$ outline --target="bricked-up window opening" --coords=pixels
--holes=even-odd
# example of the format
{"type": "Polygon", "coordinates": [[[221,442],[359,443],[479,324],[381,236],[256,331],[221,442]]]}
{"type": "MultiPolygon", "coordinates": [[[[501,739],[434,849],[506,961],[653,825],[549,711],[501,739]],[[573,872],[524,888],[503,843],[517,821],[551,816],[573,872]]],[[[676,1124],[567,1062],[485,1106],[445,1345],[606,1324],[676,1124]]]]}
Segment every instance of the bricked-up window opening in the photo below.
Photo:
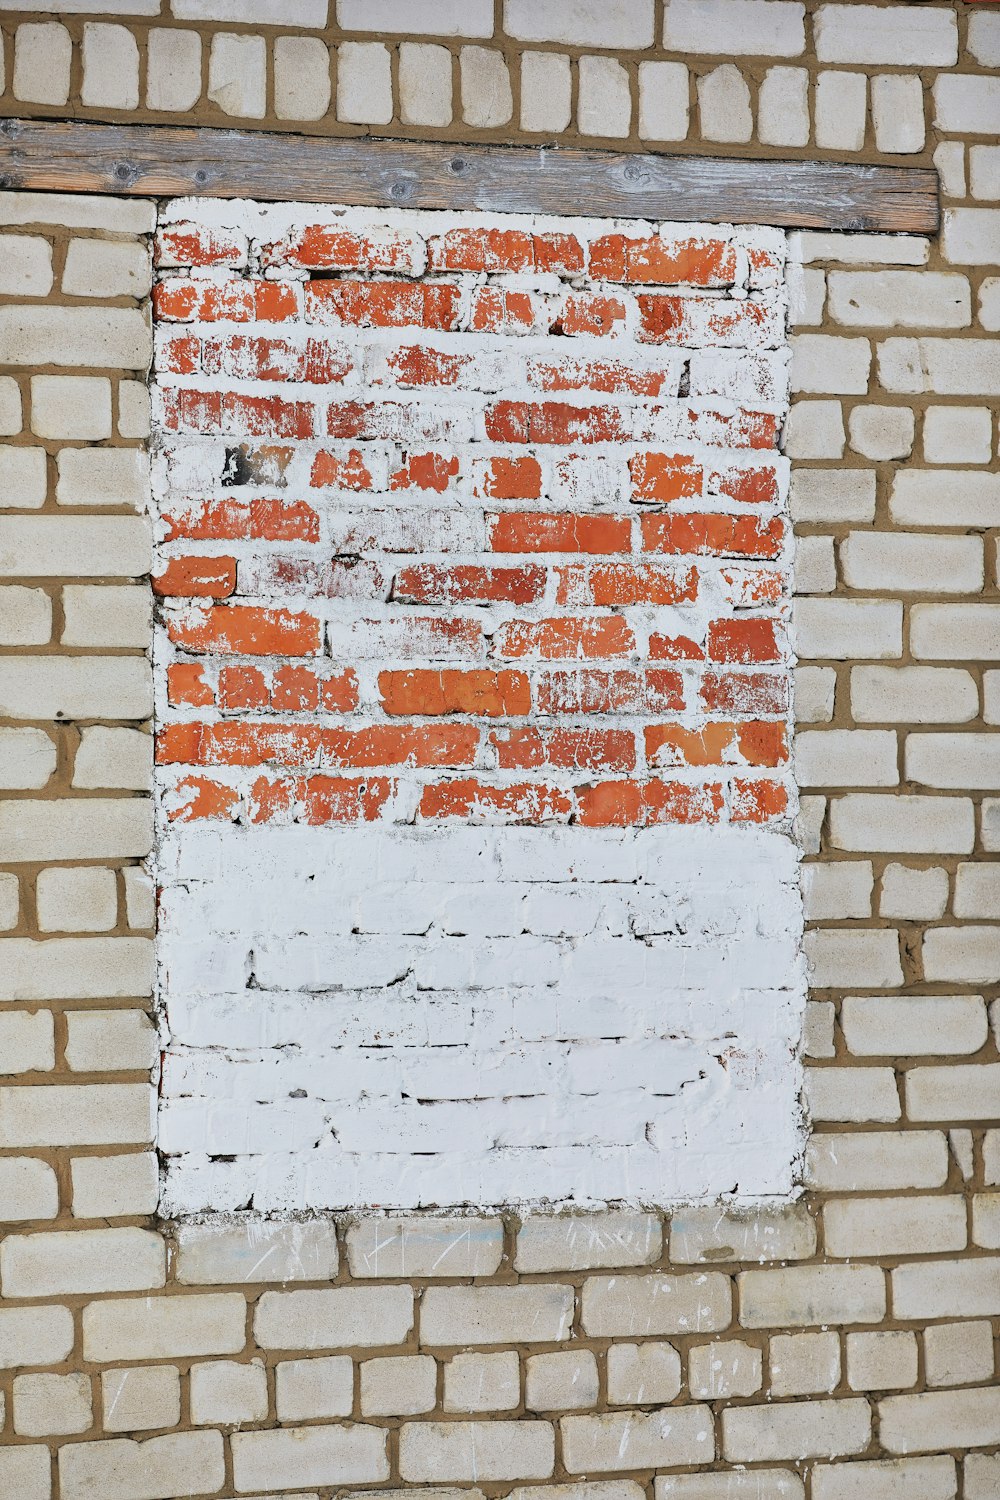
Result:
{"type": "Polygon", "coordinates": [[[801,1144],[796,1053],[804,986],[788,753],[790,657],[785,634],[791,552],[779,436],[788,401],[783,236],[774,230],[182,201],[168,208],[158,240],[154,485],[160,528],[157,670],[161,1000],[168,1034],[158,1139],[166,1162],[165,1211],[672,1200],[788,1194],[801,1144]]]}

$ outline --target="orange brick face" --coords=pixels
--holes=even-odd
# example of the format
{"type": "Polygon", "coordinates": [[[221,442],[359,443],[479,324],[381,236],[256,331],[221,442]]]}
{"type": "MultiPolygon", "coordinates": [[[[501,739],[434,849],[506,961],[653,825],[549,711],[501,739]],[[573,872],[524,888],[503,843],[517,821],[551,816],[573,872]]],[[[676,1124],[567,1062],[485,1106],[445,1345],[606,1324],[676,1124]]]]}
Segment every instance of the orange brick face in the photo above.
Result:
{"type": "Polygon", "coordinates": [[[359,213],[335,224],[294,219],[258,240],[200,224],[165,225],[157,245],[157,408],[169,479],[159,499],[166,530],[154,585],[161,601],[167,693],[157,757],[170,815],[187,820],[320,823],[388,818],[623,826],[781,819],[786,810],[788,680],[785,471],[774,449],[785,406],[782,292],[753,285],[756,260],[782,253],[777,235],[678,228],[609,233],[601,222],[448,224],[446,215],[412,215],[396,224],[359,213]],[[692,387],[692,359],[715,373],[692,387]]]}

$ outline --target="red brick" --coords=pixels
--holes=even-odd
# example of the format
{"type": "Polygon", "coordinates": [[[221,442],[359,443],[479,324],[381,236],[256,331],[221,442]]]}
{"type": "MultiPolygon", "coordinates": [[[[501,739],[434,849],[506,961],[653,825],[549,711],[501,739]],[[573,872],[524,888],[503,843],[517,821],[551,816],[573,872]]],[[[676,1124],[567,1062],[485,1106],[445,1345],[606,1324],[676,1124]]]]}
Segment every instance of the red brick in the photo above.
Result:
{"type": "Polygon", "coordinates": [[[431,452],[423,454],[408,454],[404,466],[389,476],[389,490],[413,488],[440,494],[447,490],[451,480],[457,477],[459,472],[459,461],[457,457],[431,452]]]}
{"type": "Polygon", "coordinates": [[[702,495],[703,468],[689,455],[647,452],[634,455],[629,461],[629,471],[632,483],[632,499],[642,502],[666,503],[702,495]]]}
{"type": "Polygon", "coordinates": [[[644,730],[647,760],[651,768],[658,769],[682,766],[702,766],[744,764],[774,767],[787,760],[785,725],[769,721],[742,723],[710,722],[698,730],[676,725],[649,725],[644,730]]]}
{"type": "Polygon", "coordinates": [[[263,246],[263,263],[270,266],[286,264],[309,269],[327,269],[343,271],[397,272],[407,275],[418,274],[423,258],[423,246],[418,236],[386,228],[374,237],[324,225],[311,225],[288,238],[263,246]]]}
{"type": "Polygon", "coordinates": [[[417,346],[405,346],[388,357],[387,364],[394,374],[398,385],[417,387],[429,386],[452,387],[458,383],[464,370],[470,361],[470,355],[446,353],[434,349],[417,346]]]}
{"type": "Polygon", "coordinates": [[[472,296],[471,325],[472,331],[502,334],[519,334],[544,329],[546,318],[546,305],[543,299],[526,291],[510,290],[491,286],[476,290],[472,296]]]}
{"type": "Polygon", "coordinates": [[[644,515],[641,519],[643,547],[646,552],[677,553],[696,555],[739,556],[773,558],[780,555],[784,540],[784,523],[779,519],[761,521],[754,517],[736,517],[726,514],[675,513],[644,515]]]}
{"type": "Polygon", "coordinates": [[[737,779],[732,782],[730,805],[730,815],[733,822],[746,822],[761,823],[784,816],[788,810],[786,788],[779,782],[760,779],[753,780],[737,779]]]}
{"type": "Polygon", "coordinates": [[[759,715],[784,714],[788,707],[788,685],[784,675],[759,672],[717,672],[707,671],[699,690],[699,695],[707,710],[750,718],[759,715]]]}
{"type": "Polygon", "coordinates": [[[409,671],[384,671],[379,674],[378,685],[385,713],[396,715],[438,715],[461,713],[488,716],[523,716],[530,712],[531,703],[529,681],[523,672],[504,670],[447,670],[418,669],[409,671]]]}
{"type": "Polygon", "coordinates": [[[246,242],[239,236],[228,235],[226,231],[188,223],[180,223],[161,227],[156,235],[154,261],[156,265],[174,265],[193,268],[215,266],[238,267],[246,263],[246,242]]]}
{"type": "Polygon", "coordinates": [[[183,822],[201,820],[232,821],[241,803],[239,793],[231,787],[204,777],[194,776],[182,779],[167,795],[168,820],[183,822]]]}
{"type": "Polygon", "coordinates": [[[696,785],[679,782],[647,781],[609,781],[579,790],[578,822],[584,826],[648,826],[667,823],[698,823],[719,821],[724,803],[722,787],[718,784],[696,785]]]}
{"type": "Polygon", "coordinates": [[[723,619],[712,621],[708,628],[708,657],[713,661],[744,664],[774,662],[781,659],[782,647],[777,637],[775,620],[768,618],[744,618],[740,619],[723,619]]]}
{"type": "Polygon", "coordinates": [[[606,670],[587,667],[570,670],[553,671],[539,676],[537,688],[537,712],[545,714],[641,714],[680,711],[685,707],[683,679],[680,673],[662,669],[630,670],[626,669],[606,670]]]}
{"type": "Polygon", "coordinates": [[[499,655],[512,658],[535,656],[545,659],[577,658],[594,659],[631,655],[635,650],[635,638],[627,622],[620,616],[577,618],[563,617],[533,621],[514,620],[501,628],[494,637],[494,650],[499,655]]]}
{"type": "Polygon", "coordinates": [[[220,706],[223,710],[262,709],[269,705],[270,695],[268,684],[264,674],[259,668],[251,666],[224,666],[220,669],[218,697],[220,706]]]}
{"type": "Polygon", "coordinates": [[[491,549],[495,552],[512,553],[568,552],[572,553],[603,554],[629,551],[631,537],[631,523],[628,518],[609,515],[587,515],[553,514],[545,512],[506,512],[489,517],[491,549]]]}
{"type": "Polygon", "coordinates": [[[315,711],[319,705],[319,681],[314,670],[296,665],[285,665],[274,672],[271,694],[271,707],[280,712],[296,712],[315,711]]]}
{"type": "Polygon", "coordinates": [[[353,448],[343,455],[320,450],[314,457],[310,475],[310,486],[315,487],[328,487],[358,492],[370,490],[373,484],[372,476],[367,467],[359,450],[353,448]]]}
{"type": "Polygon", "coordinates": [[[529,824],[538,824],[554,820],[565,821],[573,811],[573,800],[563,789],[537,782],[493,787],[478,780],[464,778],[424,787],[418,809],[420,817],[430,819],[458,818],[468,821],[505,821],[529,824]]]}
{"type": "Polygon", "coordinates": [[[505,603],[525,604],[538,601],[544,592],[546,572],[543,567],[530,565],[510,568],[492,568],[475,565],[460,565],[421,564],[400,570],[393,588],[393,598],[404,602],[430,604],[475,603],[505,603]]]}
{"type": "Polygon", "coordinates": [[[480,731],[472,724],[420,726],[402,725],[379,725],[357,728],[330,727],[314,723],[243,723],[232,721],[213,723],[195,722],[165,725],[158,736],[157,755],[158,762],[245,767],[271,763],[288,766],[358,769],[394,765],[469,767],[475,763],[480,731]]]}
{"type": "Polygon", "coordinates": [[[321,697],[323,709],[332,712],[348,712],[358,707],[359,699],[359,686],[357,676],[352,668],[332,675],[321,683],[321,697]]]}
{"type": "Polygon", "coordinates": [[[670,635],[658,632],[650,632],[648,647],[650,659],[657,660],[682,660],[697,661],[705,659],[703,646],[684,634],[670,635]]]}
{"type": "Polygon", "coordinates": [[[623,331],[626,315],[626,306],[620,299],[591,293],[574,293],[567,296],[552,331],[568,336],[591,336],[600,337],[612,335],[617,330],[623,331]]]}
{"type": "Polygon", "coordinates": [[[461,303],[460,293],[456,287],[438,284],[347,281],[312,281],[306,287],[305,314],[308,322],[337,326],[376,327],[399,327],[414,326],[445,331],[457,327],[461,303]]]}
{"type": "Polygon", "coordinates": [[[732,246],[721,240],[678,240],[663,236],[630,239],[621,234],[609,234],[593,242],[590,250],[589,265],[590,274],[601,279],[635,283],[684,284],[710,288],[732,285],[736,270],[736,255],[732,246]]]}
{"type": "Polygon", "coordinates": [[[537,459],[527,456],[514,458],[495,458],[489,461],[483,481],[482,493],[491,498],[504,500],[527,499],[539,499],[542,494],[542,469],[537,459]]]}
{"type": "Polygon", "coordinates": [[[564,445],[574,443],[588,444],[625,441],[630,437],[629,417],[617,408],[605,406],[578,406],[557,402],[530,403],[513,400],[501,400],[486,409],[486,432],[489,439],[496,442],[564,445]]]}
{"type": "Polygon", "coordinates": [[[652,397],[660,395],[668,377],[664,371],[637,369],[621,360],[601,360],[567,359],[556,362],[549,362],[539,359],[530,362],[528,368],[528,382],[541,390],[550,391],[585,390],[603,394],[643,395],[652,397]]]}
{"type": "Polygon", "coordinates": [[[169,617],[167,623],[168,635],[174,643],[189,651],[208,653],[265,655],[309,655],[319,650],[321,643],[320,623],[314,616],[281,608],[268,608],[246,605],[232,605],[191,611],[169,617]]]}
{"type": "Polygon", "coordinates": [[[254,783],[249,801],[250,821],[255,823],[296,821],[315,827],[331,823],[376,821],[397,790],[397,783],[389,777],[371,777],[355,778],[313,775],[275,782],[263,776],[254,783]]]}
{"type": "Polygon", "coordinates": [[[210,597],[225,598],[232,593],[236,584],[236,560],[231,557],[188,556],[171,558],[162,572],[152,579],[153,592],[161,596],[210,597]]]}
{"type": "Polygon", "coordinates": [[[347,350],[336,346],[326,339],[310,337],[303,343],[296,343],[287,338],[257,336],[246,334],[206,340],[203,348],[202,366],[206,374],[224,374],[233,378],[277,382],[293,381],[317,384],[341,383],[354,368],[353,361],[347,350]]]}
{"type": "Polygon", "coordinates": [[[490,732],[489,742],[495,748],[499,769],[529,769],[543,767],[572,770],[598,770],[626,772],[635,769],[636,757],[634,736],[631,730],[610,730],[585,728],[547,729],[526,728],[490,732]]]}
{"type": "Polygon", "coordinates": [[[558,584],[557,603],[565,605],[593,605],[599,607],[624,607],[641,604],[670,605],[696,601],[699,581],[697,570],[693,568],[677,571],[628,563],[614,563],[590,566],[580,565],[557,569],[558,584]]]}
{"type": "Polygon", "coordinates": [[[739,503],[769,505],[776,504],[779,497],[777,473],[772,466],[736,469],[710,475],[709,488],[739,503]]]}
{"type": "Polygon", "coordinates": [[[205,669],[203,664],[174,662],[167,666],[168,703],[172,706],[185,706],[198,707],[209,706],[214,703],[214,694],[204,675],[205,669]]]}

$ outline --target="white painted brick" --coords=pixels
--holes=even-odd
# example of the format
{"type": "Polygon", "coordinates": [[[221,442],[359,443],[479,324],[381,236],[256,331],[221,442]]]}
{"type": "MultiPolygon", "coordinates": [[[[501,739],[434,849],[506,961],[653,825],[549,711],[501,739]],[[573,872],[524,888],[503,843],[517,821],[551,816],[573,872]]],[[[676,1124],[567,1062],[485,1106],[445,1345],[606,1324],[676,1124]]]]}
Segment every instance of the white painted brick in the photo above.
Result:
{"type": "Polygon", "coordinates": [[[868,390],[871,351],[867,339],[836,337],[824,334],[796,334],[791,337],[792,356],[791,379],[793,392],[865,395],[868,390]]]}
{"type": "Polygon", "coordinates": [[[14,1430],[18,1435],[32,1437],[72,1434],[88,1431],[93,1422],[91,1380],[88,1374],[33,1374],[15,1377],[13,1382],[14,1430]]]}
{"type": "Polygon", "coordinates": [[[855,1055],[909,1056],[977,1052],[987,1039],[987,1021],[984,1001],[980,996],[961,996],[905,997],[847,997],[842,1003],[841,1022],[848,1048],[855,1055]]]}
{"type": "Polygon", "coordinates": [[[814,1133],[806,1146],[806,1183],[822,1192],[872,1191],[943,1186],[948,1170],[947,1142],[943,1133],[934,1131],[908,1131],[823,1134],[814,1133]]]}
{"type": "MultiPolygon", "coordinates": [[[[918,1377],[918,1351],[916,1336],[908,1331],[849,1333],[846,1338],[846,1361],[848,1385],[855,1391],[901,1389],[914,1386],[918,1377]]],[[[863,1482],[864,1475],[858,1473],[854,1478],[848,1477],[844,1482],[846,1496],[851,1493],[851,1485],[863,1482]]],[[[821,1489],[831,1471],[815,1469],[813,1473],[814,1488],[818,1475],[822,1474],[821,1489]]],[[[838,1493],[835,1485],[830,1492],[838,1493]]]]}
{"type": "Polygon", "coordinates": [[[161,1236],[141,1229],[122,1228],[85,1231],[50,1232],[25,1235],[9,1234],[0,1246],[0,1280],[6,1297],[48,1297],[96,1292],[142,1290],[163,1286],[165,1278],[165,1249],[161,1236]]]}
{"type": "Polygon", "coordinates": [[[446,48],[438,45],[404,42],[399,48],[399,73],[400,117],[403,124],[443,126],[451,123],[453,111],[452,98],[452,56],[446,48]]]}
{"type": "MultiPolygon", "coordinates": [[[[859,469],[817,470],[797,469],[792,475],[790,490],[790,510],[795,521],[825,522],[874,521],[876,488],[875,475],[871,470],[859,469]]],[[[797,403],[792,412],[798,411],[803,403],[797,403]]]]}
{"type": "Polygon", "coordinates": [[[202,70],[202,41],[196,32],[170,28],[151,27],[147,37],[147,60],[146,105],[152,110],[176,113],[183,113],[192,109],[201,96],[202,70]]]}
{"type": "Polygon", "coordinates": [[[690,86],[688,69],[683,62],[644,62],[639,64],[639,136],[645,140],[679,141],[687,138],[689,126],[690,100],[690,86]]]}
{"type": "Polygon", "coordinates": [[[485,1422],[405,1423],[400,1430],[399,1466],[404,1481],[424,1483],[440,1480],[499,1480],[545,1478],[552,1474],[554,1466],[554,1433],[551,1423],[521,1419],[516,1423],[500,1421],[485,1422]]]}
{"type": "Polygon", "coordinates": [[[81,101],[85,106],[121,110],[136,110],[139,105],[139,54],[137,42],[127,26],[89,22],[84,25],[82,48],[83,79],[81,89],[81,101]]]}
{"type": "Polygon", "coordinates": [[[581,57],[578,66],[579,92],[577,111],[578,128],[582,134],[610,138],[626,138],[631,132],[631,96],[629,75],[626,69],[611,57],[581,57]]]}
{"type": "Polygon", "coordinates": [[[670,1257],[673,1262],[688,1264],[712,1264],[721,1261],[749,1261],[763,1263],[775,1260],[794,1260],[810,1258],[815,1252],[816,1240],[815,1225],[804,1204],[792,1203],[776,1208],[761,1207],[729,1210],[719,1207],[689,1207],[676,1211],[671,1222],[670,1257]]]}
{"type": "Polygon", "coordinates": [[[647,1265],[658,1260],[662,1249],[662,1232],[658,1219],[648,1214],[611,1213],[599,1215],[559,1217],[526,1217],[518,1231],[514,1268],[523,1273],[647,1265]]]}
{"type": "Polygon", "coordinates": [[[971,853],[974,837],[973,804],[966,798],[947,798],[900,794],[893,796],[858,793],[838,798],[831,803],[831,836],[834,846],[845,850],[880,851],[891,853],[971,853]]]}
{"type": "Polygon", "coordinates": [[[849,659],[857,654],[876,659],[899,657],[902,649],[902,606],[894,601],[877,601],[846,599],[805,598],[796,600],[793,610],[794,646],[800,656],[808,658],[849,659]]]}
{"type": "Polygon", "coordinates": [[[579,47],[594,47],[621,50],[643,49],[652,45],[654,38],[654,8],[652,0],[611,0],[599,7],[581,6],[572,0],[505,0],[503,24],[507,35],[527,42],[557,42],[579,47]]]}
{"type": "Polygon", "coordinates": [[[737,67],[726,62],[707,74],[699,76],[696,81],[702,138],[710,141],[743,143],[750,140],[753,133],[753,119],[748,85],[737,67]]]}
{"type": "Polygon", "coordinates": [[[824,62],[855,63],[885,63],[901,66],[954,66],[958,56],[958,36],[955,14],[946,6],[929,6],[913,12],[901,12],[874,5],[824,4],[817,11],[814,24],[817,57],[824,62]]]}
{"type": "Polygon", "coordinates": [[[58,1186],[54,1171],[47,1163],[32,1157],[5,1157],[0,1164],[0,1221],[6,1224],[31,1220],[48,1220],[56,1217],[58,1210],[58,1186]]]}
{"type": "Polygon", "coordinates": [[[877,75],[871,80],[872,108],[876,146],[879,151],[900,154],[913,154],[924,149],[926,131],[922,80],[916,75],[877,75]]]}
{"type": "Polygon", "coordinates": [[[522,130],[558,134],[570,127],[572,86],[570,59],[566,54],[524,52],[521,57],[521,90],[520,123],[522,130]]]}
{"type": "MultiPolygon", "coordinates": [[[[925,461],[933,463],[988,463],[992,453],[992,415],[987,407],[928,407],[925,413],[923,431],[925,461]]],[[[965,474],[967,482],[972,476],[965,474]]]]}
{"type": "Polygon", "coordinates": [[[0,1089],[0,1144],[9,1147],[41,1147],[60,1145],[146,1144],[152,1140],[154,1099],[152,1090],[146,1084],[117,1084],[83,1085],[77,1083],[70,1086],[56,1085],[30,1089],[0,1089]]]}
{"type": "Polygon", "coordinates": [[[55,770],[57,761],[57,748],[51,737],[40,729],[23,728],[0,730],[0,786],[4,789],[38,789],[45,786],[55,770]]]}
{"type": "Polygon", "coordinates": [[[994,1372],[993,1331],[988,1321],[967,1322],[932,1325],[925,1330],[924,1341],[927,1384],[934,1386],[960,1385],[991,1380],[994,1372]]]}
{"type": "Polygon", "coordinates": [[[65,105],[69,97],[72,54],[72,41],[66,28],[55,22],[24,23],[16,28],[15,39],[13,77],[13,95],[18,101],[58,106],[65,105]]]}
{"type": "Polygon", "coordinates": [[[373,32],[491,37],[494,33],[494,10],[490,0],[421,0],[418,7],[409,0],[337,0],[337,20],[341,29],[373,32]]]}
{"type": "MultiPolygon", "coordinates": [[[[674,1400],[681,1388],[681,1358],[672,1345],[660,1342],[647,1342],[642,1344],[617,1343],[608,1348],[607,1359],[608,1401],[617,1405],[649,1405],[655,1403],[668,1403],[674,1400]]],[[[692,1387],[692,1395],[699,1394],[692,1387]]]]}
{"type": "MultiPolygon", "coordinates": [[[[910,1253],[916,1244],[926,1253],[963,1250],[967,1242],[965,1202],[958,1196],[915,1196],[891,1199],[833,1199],[824,1204],[823,1215],[825,1242],[829,1254],[839,1257],[883,1257],[910,1253]]],[[[857,1070],[865,1077],[870,1070],[857,1070]]]]}
{"type": "Polygon", "coordinates": [[[483,129],[494,128],[508,124],[513,115],[513,99],[507,65],[503,54],[496,50],[475,46],[464,46],[460,54],[460,89],[463,119],[470,126],[483,129]]]}
{"type": "Polygon", "coordinates": [[[965,722],[976,717],[978,709],[978,695],[974,679],[965,669],[955,668],[860,666],[851,669],[851,707],[854,718],[859,722],[939,723],[965,722]]]}
{"type": "MultiPolygon", "coordinates": [[[[150,1214],[156,1211],[159,1188],[158,1165],[155,1155],[149,1152],[137,1152],[108,1156],[75,1158],[71,1161],[72,1211],[76,1218],[107,1218],[150,1214]]],[[[120,1428],[111,1430],[130,1430],[136,1424],[125,1421],[120,1428]]],[[[171,1423],[152,1422],[151,1426],[167,1426],[171,1423]]]]}
{"type": "Polygon", "coordinates": [[[110,1432],[147,1430],[175,1426],[180,1422],[180,1379],[178,1370],[172,1365],[106,1370],[101,1375],[104,1430],[110,1432]]]}
{"type": "Polygon", "coordinates": [[[835,920],[871,916],[874,879],[871,861],[827,861],[802,865],[804,907],[807,920],[835,920]]]}
{"type": "Polygon", "coordinates": [[[820,148],[859,151],[864,148],[867,111],[867,79],[864,74],[839,71],[821,71],[817,77],[815,99],[815,121],[816,143],[820,148]]]}
{"type": "MultiPolygon", "coordinates": [[[[599,1394],[599,1380],[596,1358],[589,1349],[532,1355],[526,1361],[525,1406],[530,1411],[568,1410],[596,1406],[599,1394]]],[[[672,1351],[677,1367],[677,1383],[670,1399],[680,1390],[679,1357],[672,1351]]]]}
{"type": "Polygon", "coordinates": [[[914,415],[907,407],[871,405],[854,407],[849,418],[851,445],[857,453],[876,461],[881,461],[908,457],[912,449],[914,434],[914,415]]]}
{"type": "Polygon", "coordinates": [[[444,1395],[443,1408],[445,1412],[470,1412],[511,1410],[520,1404],[520,1374],[517,1353],[510,1351],[499,1353],[472,1353],[458,1354],[446,1363],[444,1369],[444,1395]]]}
{"type": "Polygon", "coordinates": [[[211,38],[207,98],[226,115],[258,119],[266,114],[266,45],[263,37],[216,32],[211,38]]]}
{"type": "Polygon", "coordinates": [[[761,84],[758,100],[758,137],[762,143],[783,146],[804,146],[808,144],[810,129],[809,104],[809,76],[806,69],[789,67],[771,67],[765,74],[761,84]]]}
{"type": "Polygon", "coordinates": [[[64,1445],[59,1452],[60,1493],[67,1500],[86,1500],[91,1495],[100,1494],[103,1500],[133,1500],[136,1495],[145,1494],[149,1500],[158,1500],[185,1485],[193,1495],[197,1488],[220,1489],[226,1477],[222,1435],[217,1432],[169,1434],[140,1442],[124,1439],[64,1445]]]}
{"type": "Polygon", "coordinates": [[[834,1390],[840,1382],[841,1370],[840,1342],[837,1333],[824,1332],[774,1336],[770,1340],[771,1395],[826,1394],[834,1390]]]}
{"type": "Polygon", "coordinates": [[[313,1291],[265,1292],[258,1302],[255,1319],[255,1338],[262,1349],[316,1349],[346,1347],[372,1347],[403,1342],[413,1325],[413,1290],[406,1286],[383,1286],[377,1289],[349,1287],[313,1291]]]}
{"type": "Polygon", "coordinates": [[[807,1403],[778,1403],[770,1406],[731,1408],[722,1412],[722,1452],[729,1462],[768,1461],[806,1457],[835,1457],[863,1452],[869,1445],[872,1426],[871,1412],[867,1401],[859,1397],[843,1400],[818,1400],[807,1403]]]}
{"type": "Polygon", "coordinates": [[[805,51],[804,5],[783,0],[668,0],[665,11],[664,45],[667,50],[709,54],[736,50],[740,55],[795,56],[805,51]],[[738,38],[739,46],[733,49],[733,38],[738,38]]]}
{"type": "Polygon", "coordinates": [[[897,735],[890,731],[846,730],[801,731],[797,736],[795,749],[797,782],[801,787],[824,786],[895,786],[899,779],[897,764],[897,735]]]}

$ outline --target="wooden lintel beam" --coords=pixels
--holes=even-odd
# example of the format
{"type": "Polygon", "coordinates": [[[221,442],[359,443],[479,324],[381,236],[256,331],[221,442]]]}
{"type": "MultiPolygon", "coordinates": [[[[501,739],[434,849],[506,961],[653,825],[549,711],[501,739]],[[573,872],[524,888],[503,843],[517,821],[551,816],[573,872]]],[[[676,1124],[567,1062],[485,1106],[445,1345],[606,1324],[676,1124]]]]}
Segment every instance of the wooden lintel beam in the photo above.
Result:
{"type": "Polygon", "coordinates": [[[522,212],[766,224],[789,228],[934,233],[939,221],[937,173],[931,168],[900,168],[848,163],[731,159],[554,148],[313,137],[257,131],[8,119],[0,123],[0,188],[156,196],[251,197],[258,200],[307,201],[381,207],[522,212]]]}

